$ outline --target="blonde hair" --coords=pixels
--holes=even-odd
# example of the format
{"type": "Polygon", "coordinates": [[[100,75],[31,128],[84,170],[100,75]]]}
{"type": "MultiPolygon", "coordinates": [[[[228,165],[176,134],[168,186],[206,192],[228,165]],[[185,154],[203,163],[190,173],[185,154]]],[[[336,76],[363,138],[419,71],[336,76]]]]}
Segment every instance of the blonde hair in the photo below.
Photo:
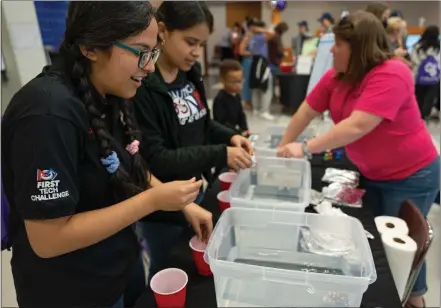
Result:
{"type": "Polygon", "coordinates": [[[388,33],[392,33],[403,30],[404,25],[404,20],[399,17],[392,17],[387,20],[387,31],[388,33]]]}

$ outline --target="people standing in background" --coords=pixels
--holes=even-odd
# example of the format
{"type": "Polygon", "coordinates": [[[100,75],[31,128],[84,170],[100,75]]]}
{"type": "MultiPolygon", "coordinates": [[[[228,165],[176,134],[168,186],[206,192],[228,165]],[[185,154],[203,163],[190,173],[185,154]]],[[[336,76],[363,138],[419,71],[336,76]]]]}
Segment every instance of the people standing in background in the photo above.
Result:
{"type": "Polygon", "coordinates": [[[232,29],[226,27],[225,31],[221,37],[219,42],[219,46],[221,50],[221,61],[225,60],[226,59],[234,59],[234,52],[233,37],[233,33],[232,29]]]}
{"type": "Polygon", "coordinates": [[[380,2],[371,2],[366,6],[365,11],[373,14],[374,15],[382,22],[384,29],[386,29],[388,25],[387,21],[390,16],[391,12],[390,8],[389,7],[386,3],[380,2]]]}
{"type": "MultiPolygon", "coordinates": [[[[161,186],[165,182],[194,177],[198,179],[205,178],[210,185],[213,181],[212,167],[221,170],[226,167],[237,170],[251,167],[251,146],[250,141],[231,129],[212,120],[206,98],[200,65],[197,61],[200,57],[213,27],[213,17],[206,3],[202,1],[163,1],[157,10],[156,17],[158,24],[158,46],[161,52],[157,62],[155,72],[144,79],[134,98],[135,115],[143,136],[140,152],[158,179],[156,185],[161,186]]],[[[201,239],[205,240],[212,225],[211,213],[198,206],[204,200],[204,191],[202,190],[194,203],[188,205],[183,212],[168,213],[169,220],[164,222],[144,221],[140,222],[143,235],[148,244],[150,261],[150,278],[156,273],[164,268],[170,251],[184,230],[190,224],[201,239]],[[199,213],[198,221],[186,215],[188,210],[199,213]]]]}
{"type": "Polygon", "coordinates": [[[297,57],[302,54],[303,44],[305,40],[311,38],[311,34],[309,32],[308,22],[305,20],[298,22],[298,36],[294,37],[292,40],[292,52],[293,56],[297,57]]]}
{"type": "Polygon", "coordinates": [[[248,85],[251,90],[253,111],[255,115],[258,115],[264,119],[268,120],[272,120],[275,118],[270,113],[270,107],[273,95],[273,77],[270,68],[270,64],[268,58],[268,41],[275,35],[274,31],[266,29],[264,21],[257,21],[249,30],[249,34],[242,40],[240,49],[242,54],[250,55],[250,69],[248,85]],[[244,49],[249,45],[248,50],[244,49]]]}
{"type": "MultiPolygon", "coordinates": [[[[389,7],[386,3],[380,2],[373,2],[366,5],[365,11],[371,13],[375,16],[382,22],[383,26],[387,33],[389,38],[389,42],[393,51],[394,51],[396,57],[400,58],[406,63],[410,66],[410,59],[407,50],[406,42],[405,37],[405,33],[407,33],[407,27],[405,22],[398,16],[391,17],[391,11],[389,7]]],[[[397,15],[397,11],[393,14],[397,15]]]]}
{"type": "Polygon", "coordinates": [[[425,119],[429,116],[435,103],[439,103],[440,65],[440,49],[439,28],[433,25],[426,28],[417,44],[413,48],[410,56],[412,63],[415,80],[415,92],[422,117],[425,119]]]}
{"type": "Polygon", "coordinates": [[[254,18],[250,17],[251,16],[246,16],[244,21],[243,21],[241,26],[242,32],[242,36],[243,36],[247,33],[249,26],[252,21],[254,21],[254,18]]]}
{"type": "Polygon", "coordinates": [[[219,44],[221,51],[221,60],[229,59],[233,59],[237,58],[238,45],[239,45],[242,35],[241,31],[241,27],[238,23],[234,23],[236,24],[231,28],[227,28],[224,33],[221,37],[219,44]]]}
{"type": "Polygon", "coordinates": [[[279,72],[280,64],[284,56],[285,52],[283,44],[282,39],[283,34],[287,32],[289,28],[286,22],[280,22],[274,29],[274,35],[268,41],[268,51],[269,59],[271,70],[274,73],[279,72]]]}
{"type": "Polygon", "coordinates": [[[332,33],[332,29],[335,22],[335,21],[331,13],[327,12],[326,12],[322,14],[322,16],[317,20],[320,22],[322,30],[322,34],[332,33]]]}
{"type": "Polygon", "coordinates": [[[402,43],[402,47],[407,50],[407,43],[406,45],[408,34],[407,27],[407,23],[401,11],[397,10],[393,10],[390,14],[390,17],[397,17],[401,18],[402,22],[402,37],[401,39],[402,43]]]}
{"type": "MultiPolygon", "coordinates": [[[[278,155],[286,157],[305,157],[344,146],[349,159],[357,166],[363,176],[361,186],[366,189],[365,198],[375,216],[384,215],[397,217],[404,201],[411,200],[417,205],[421,213],[426,217],[439,191],[440,183],[440,159],[430,134],[420,116],[414,92],[414,83],[412,72],[402,61],[395,59],[382,24],[374,15],[360,10],[344,18],[334,27],[335,43],[331,50],[333,57],[333,66],[319,81],[292,118],[278,149],[278,155]],[[293,142],[311,121],[328,109],[335,126],[327,132],[303,143],[293,142]]],[[[425,307],[423,295],[427,292],[426,268],[424,263],[407,303],[415,307],[425,307]]]]}
{"type": "Polygon", "coordinates": [[[220,78],[224,88],[219,91],[214,100],[213,109],[213,118],[218,122],[236,131],[247,138],[250,134],[245,113],[242,106],[242,101],[240,93],[242,88],[243,73],[241,64],[235,60],[224,60],[220,66],[220,78]]]}
{"type": "Polygon", "coordinates": [[[252,54],[250,51],[251,46],[250,45],[251,41],[250,39],[254,33],[255,23],[256,22],[249,18],[246,27],[247,30],[243,36],[240,43],[238,52],[241,58],[241,63],[243,70],[243,77],[242,98],[244,101],[245,108],[252,110],[252,104],[251,102],[252,98],[252,94],[251,89],[249,83],[250,77],[250,73],[252,61],[252,54]]]}
{"type": "Polygon", "coordinates": [[[239,54],[239,47],[242,36],[242,30],[240,24],[237,22],[236,22],[232,30],[231,37],[231,39],[233,47],[233,51],[234,59],[241,61],[239,54]]]}
{"type": "Polygon", "coordinates": [[[404,47],[402,39],[403,37],[403,20],[398,17],[391,17],[387,20],[388,24],[386,30],[389,40],[392,49],[396,57],[399,58],[409,65],[410,65],[410,61],[408,59],[408,55],[407,48],[404,47]]]}
{"type": "Polygon", "coordinates": [[[260,56],[266,59],[269,57],[268,42],[270,40],[275,36],[275,32],[266,28],[265,22],[261,21],[256,21],[251,29],[252,35],[249,37],[250,41],[250,51],[252,55],[256,56],[260,56]]]}

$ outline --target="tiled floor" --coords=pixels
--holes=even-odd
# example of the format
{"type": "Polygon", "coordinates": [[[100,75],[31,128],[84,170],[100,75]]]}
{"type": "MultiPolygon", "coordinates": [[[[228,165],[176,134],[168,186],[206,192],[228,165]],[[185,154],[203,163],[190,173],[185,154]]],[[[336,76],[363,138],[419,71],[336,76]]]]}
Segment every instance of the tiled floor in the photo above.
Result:
{"type": "MultiPolygon", "coordinates": [[[[436,238],[431,248],[427,259],[428,265],[427,275],[429,291],[426,295],[426,299],[427,307],[440,307],[440,298],[439,294],[440,286],[440,245],[438,237],[440,233],[440,206],[434,205],[431,210],[428,217],[434,229],[436,238]]],[[[2,252],[2,307],[17,307],[17,303],[15,297],[15,291],[12,278],[10,264],[11,252],[2,252]]],[[[248,120],[251,131],[257,133],[261,132],[271,125],[286,125],[289,121],[291,117],[284,115],[278,115],[274,121],[263,120],[248,113],[248,120]]],[[[439,152],[440,126],[439,122],[430,122],[429,129],[431,132],[435,143],[439,152]]],[[[273,106],[273,111],[275,115],[280,108],[273,106]]],[[[320,125],[320,122],[316,121],[311,125],[320,125]]],[[[215,90],[213,90],[213,93],[209,93],[211,98],[215,90]]],[[[378,296],[387,296],[386,294],[378,296]]]]}

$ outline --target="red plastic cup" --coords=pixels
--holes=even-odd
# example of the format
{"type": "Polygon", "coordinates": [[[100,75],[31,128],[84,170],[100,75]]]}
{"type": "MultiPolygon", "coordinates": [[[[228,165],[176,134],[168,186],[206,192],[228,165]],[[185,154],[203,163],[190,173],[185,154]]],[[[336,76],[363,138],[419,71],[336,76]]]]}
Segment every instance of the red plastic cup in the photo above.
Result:
{"type": "Polygon", "coordinates": [[[218,192],[217,199],[218,199],[221,212],[231,207],[230,201],[230,197],[229,192],[230,191],[226,190],[219,193],[218,192]]]}
{"type": "Polygon", "coordinates": [[[159,308],[184,308],[186,299],[186,288],[188,281],[188,276],[183,270],[175,268],[170,268],[161,271],[154,275],[150,282],[150,286],[154,294],[157,304],[159,308]]]}
{"type": "Polygon", "coordinates": [[[221,188],[224,192],[224,190],[228,190],[233,182],[235,181],[238,175],[234,172],[227,172],[220,174],[218,178],[219,178],[221,188]]]}
{"type": "Polygon", "coordinates": [[[291,63],[287,64],[289,63],[283,63],[285,64],[281,64],[280,67],[281,72],[285,72],[288,73],[292,72],[292,71],[294,67],[295,66],[291,63]]]}
{"type": "Polygon", "coordinates": [[[204,259],[204,255],[207,245],[207,244],[200,241],[197,237],[197,236],[193,236],[189,243],[190,248],[192,249],[193,259],[196,266],[199,274],[205,276],[211,276],[212,274],[209,264],[206,263],[204,259]]]}

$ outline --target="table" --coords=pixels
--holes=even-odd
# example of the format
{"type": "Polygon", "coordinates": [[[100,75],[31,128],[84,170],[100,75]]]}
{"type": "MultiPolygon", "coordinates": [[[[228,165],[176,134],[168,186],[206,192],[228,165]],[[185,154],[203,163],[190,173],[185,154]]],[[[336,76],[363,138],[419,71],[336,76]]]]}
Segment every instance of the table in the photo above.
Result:
{"type": "Polygon", "coordinates": [[[289,73],[279,72],[275,74],[275,75],[279,82],[280,92],[280,101],[288,113],[292,114],[297,111],[299,107],[304,100],[306,96],[310,75],[299,75],[295,73],[289,73]]]}
{"type": "MultiPolygon", "coordinates": [[[[373,217],[369,209],[369,205],[365,204],[362,209],[348,208],[342,208],[344,212],[351,216],[358,218],[362,223],[365,229],[374,235],[375,239],[369,241],[375,263],[377,274],[377,279],[368,289],[364,294],[361,307],[370,308],[378,307],[385,308],[402,308],[401,302],[397,292],[395,286],[378,231],[377,231],[373,217]]],[[[199,307],[217,307],[213,279],[212,277],[203,277],[198,274],[194,264],[188,242],[192,235],[190,229],[171,253],[169,260],[169,266],[183,269],[189,275],[189,283],[187,287],[187,297],[186,308],[199,307]]],[[[311,159],[312,171],[312,185],[313,189],[320,190],[325,184],[320,181],[327,167],[332,167],[342,169],[357,170],[344,155],[340,161],[323,161],[322,156],[316,155],[311,159]]],[[[212,211],[215,221],[219,218],[220,214],[216,196],[220,189],[217,181],[211,189],[207,190],[204,205],[208,210],[212,211]]],[[[147,288],[143,295],[139,299],[134,308],[157,307],[151,289],[147,288]]],[[[309,207],[307,212],[314,212],[313,208],[309,207]]]]}

